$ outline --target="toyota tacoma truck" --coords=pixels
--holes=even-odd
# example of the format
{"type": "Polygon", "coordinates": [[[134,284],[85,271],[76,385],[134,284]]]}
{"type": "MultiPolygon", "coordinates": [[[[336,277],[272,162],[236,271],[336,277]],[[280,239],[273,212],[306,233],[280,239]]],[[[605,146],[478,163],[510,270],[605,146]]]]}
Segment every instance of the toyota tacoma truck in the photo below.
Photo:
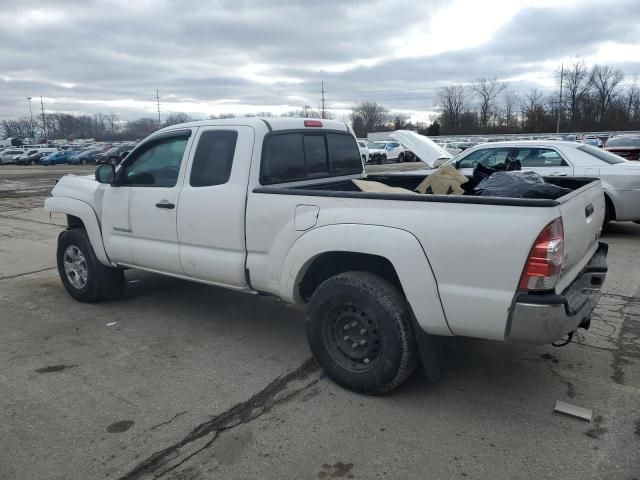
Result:
{"type": "Polygon", "coordinates": [[[307,305],[306,333],[311,351],[328,376],[344,387],[369,394],[387,393],[402,383],[421,359],[429,380],[438,378],[438,336],[465,336],[499,341],[547,344],[563,339],[580,327],[587,328],[606,273],[607,246],[598,241],[606,205],[599,179],[548,178],[571,192],[557,199],[537,199],[419,194],[411,192],[426,176],[366,175],[354,133],[342,122],[315,119],[245,118],[195,122],[167,127],[146,138],[118,165],[100,165],[93,176],[66,175],[58,181],[45,203],[47,212],[66,215],[68,226],[58,237],[57,264],[62,284],[73,298],[85,302],[116,298],[125,292],[124,270],[134,268],[254,294],[269,294],[294,304],[307,305]],[[365,179],[400,188],[387,193],[361,191],[353,180],[365,179]]]}

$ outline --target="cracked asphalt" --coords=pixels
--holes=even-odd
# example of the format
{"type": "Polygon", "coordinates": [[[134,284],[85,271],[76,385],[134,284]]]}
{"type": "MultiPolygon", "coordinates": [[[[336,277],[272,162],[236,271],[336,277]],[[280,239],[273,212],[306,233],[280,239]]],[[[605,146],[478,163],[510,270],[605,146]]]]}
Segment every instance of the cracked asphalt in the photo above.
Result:
{"type": "MultiPolygon", "coordinates": [[[[603,239],[610,244],[609,274],[589,331],[582,331],[567,348],[520,346],[462,338],[447,339],[444,350],[446,369],[440,382],[427,386],[419,370],[395,394],[369,398],[343,390],[326,380],[311,359],[304,335],[304,312],[266,297],[257,297],[137,271],[127,271],[128,293],[124,300],[91,305],[76,303],[64,292],[55,269],[54,252],[61,219],[49,219],[42,210],[44,196],[67,167],[1,167],[0,176],[0,479],[328,479],[332,478],[501,479],[640,479],[640,225],[616,223],[603,239]],[[591,424],[552,412],[556,399],[593,409],[591,424]]],[[[92,172],[91,168],[73,168],[77,172],[92,172]]]]}

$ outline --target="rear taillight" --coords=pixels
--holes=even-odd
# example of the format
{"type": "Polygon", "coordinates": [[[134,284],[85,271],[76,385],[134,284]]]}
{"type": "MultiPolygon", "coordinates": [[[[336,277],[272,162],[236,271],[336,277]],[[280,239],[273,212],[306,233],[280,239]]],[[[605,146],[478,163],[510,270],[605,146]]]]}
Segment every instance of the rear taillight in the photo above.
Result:
{"type": "Polygon", "coordinates": [[[564,236],[562,219],[558,218],[545,227],[536,240],[531,250],[519,283],[519,288],[527,290],[549,290],[554,288],[561,272],[564,256],[564,236]]]}

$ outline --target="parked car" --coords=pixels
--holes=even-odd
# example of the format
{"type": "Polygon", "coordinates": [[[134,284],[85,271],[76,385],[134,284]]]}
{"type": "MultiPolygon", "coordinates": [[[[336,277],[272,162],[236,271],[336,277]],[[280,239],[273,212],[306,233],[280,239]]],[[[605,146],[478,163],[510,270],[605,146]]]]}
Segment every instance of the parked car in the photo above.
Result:
{"type": "Polygon", "coordinates": [[[23,154],[25,150],[14,148],[9,148],[0,152],[0,164],[11,164],[16,162],[17,158],[23,154]]]}
{"type": "Polygon", "coordinates": [[[401,164],[405,158],[405,149],[398,141],[379,141],[368,144],[369,152],[369,163],[376,163],[385,164],[390,160],[394,160],[401,164]]]}
{"type": "Polygon", "coordinates": [[[605,149],[628,160],[636,161],[640,160],[640,136],[619,136],[608,139],[605,145],[605,149]]]}
{"type": "Polygon", "coordinates": [[[42,158],[58,151],[54,148],[38,148],[36,149],[30,149],[26,151],[16,159],[16,164],[23,165],[37,165],[42,158]]]}
{"type": "Polygon", "coordinates": [[[358,139],[357,142],[361,157],[362,157],[362,160],[365,164],[368,160],[369,156],[369,150],[368,146],[367,141],[358,139]]]}
{"type": "Polygon", "coordinates": [[[69,158],[69,164],[77,164],[84,165],[90,163],[97,163],[96,159],[99,154],[102,153],[102,149],[96,148],[91,149],[79,152],[69,158]]]}
{"type": "Polygon", "coordinates": [[[581,143],[588,145],[590,145],[597,148],[603,148],[603,143],[598,138],[592,137],[589,137],[581,139],[581,143]]]}
{"type": "MultiPolygon", "coordinates": [[[[502,341],[547,344],[587,326],[606,274],[606,246],[597,242],[606,206],[600,181],[589,179],[554,179],[570,188],[570,193],[554,200],[417,194],[411,192],[426,176],[401,177],[365,175],[356,139],[349,127],[338,121],[289,118],[239,118],[188,123],[164,128],[141,142],[120,165],[99,165],[94,178],[66,174],[55,186],[45,204],[47,212],[66,214],[69,228],[59,235],[56,257],[61,282],[75,300],[89,302],[122,295],[126,287],[124,268],[137,268],[253,294],[272,294],[292,304],[307,305],[306,334],[312,353],[331,379],[348,388],[370,394],[387,393],[405,382],[421,357],[428,378],[435,380],[438,373],[438,347],[436,337],[457,335],[502,341]],[[408,193],[369,193],[359,190],[356,180],[379,181],[378,185],[405,187],[408,193]]],[[[126,302],[113,308],[128,309],[126,302]]]]}
{"type": "Polygon", "coordinates": [[[65,164],[69,163],[69,158],[77,152],[70,150],[59,150],[59,151],[44,157],[39,160],[41,165],[49,166],[59,164],[65,164]]]}
{"type": "Polygon", "coordinates": [[[545,177],[587,177],[600,179],[604,190],[606,203],[605,224],[610,221],[633,221],[640,224],[640,166],[634,162],[629,162],[615,154],[583,143],[563,141],[515,141],[479,145],[462,153],[446,163],[451,163],[465,175],[472,175],[474,169],[479,163],[489,167],[504,162],[507,157],[520,159],[523,170],[534,171],[545,177]]]}
{"type": "Polygon", "coordinates": [[[130,145],[118,145],[96,156],[96,162],[102,164],[110,163],[115,165],[122,157],[121,153],[130,151],[133,147],[130,145]]]}

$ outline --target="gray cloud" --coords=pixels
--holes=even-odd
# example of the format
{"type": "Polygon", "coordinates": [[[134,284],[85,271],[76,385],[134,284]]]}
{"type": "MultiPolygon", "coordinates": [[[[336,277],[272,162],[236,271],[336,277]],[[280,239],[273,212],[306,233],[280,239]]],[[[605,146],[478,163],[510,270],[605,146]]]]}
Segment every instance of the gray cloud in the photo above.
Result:
{"type": "MultiPolygon", "coordinates": [[[[223,0],[216,2],[163,1],[135,2],[119,1],[13,0],[3,2],[0,35],[0,118],[24,115],[27,95],[57,99],[55,109],[73,111],[114,111],[127,119],[145,114],[142,108],[122,103],[128,99],[151,102],[156,88],[162,92],[164,111],[174,110],[172,102],[216,102],[227,98],[262,111],[283,103],[297,108],[306,102],[318,103],[320,80],[325,80],[332,105],[346,105],[365,99],[378,101],[393,109],[432,111],[434,90],[445,83],[468,82],[482,76],[513,77],[538,71],[542,62],[570,55],[592,55],[603,42],[637,43],[640,32],[640,4],[635,0],[622,0],[607,4],[605,13],[600,3],[584,3],[569,7],[525,8],[485,44],[461,50],[417,58],[394,58],[392,44],[412,28],[426,28],[432,15],[448,2],[441,0],[428,2],[367,0],[309,2],[305,0],[223,0]],[[380,57],[388,59],[372,67],[358,67],[337,74],[322,70],[327,66],[380,57]],[[282,80],[265,83],[246,73],[249,65],[265,66],[257,74],[282,80]]],[[[630,59],[622,65],[627,72],[640,72],[640,59],[630,59]]],[[[529,83],[514,84],[515,88],[529,88],[529,83]]],[[[452,25],[451,35],[456,35],[456,25],[452,25]]]]}

